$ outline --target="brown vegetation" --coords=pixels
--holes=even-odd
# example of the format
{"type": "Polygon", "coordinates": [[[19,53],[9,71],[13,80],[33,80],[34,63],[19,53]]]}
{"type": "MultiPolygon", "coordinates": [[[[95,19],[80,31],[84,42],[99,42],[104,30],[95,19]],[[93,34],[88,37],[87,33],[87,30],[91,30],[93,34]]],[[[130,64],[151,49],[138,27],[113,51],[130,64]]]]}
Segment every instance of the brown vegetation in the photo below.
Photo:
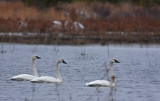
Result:
{"type": "Polygon", "coordinates": [[[160,43],[160,14],[157,12],[160,12],[160,7],[156,6],[155,7],[147,8],[137,6],[127,3],[122,3],[118,5],[115,5],[107,3],[91,3],[79,2],[67,4],[58,4],[57,6],[44,9],[40,9],[31,6],[29,7],[20,2],[0,2],[0,32],[6,33],[5,35],[1,35],[0,41],[7,42],[15,42],[34,43],[55,44],[53,43],[60,44],[77,44],[96,43],[107,44],[108,42],[121,43],[135,43],[139,42],[144,43],[160,43]],[[7,36],[9,32],[14,33],[20,32],[23,33],[23,36],[7,36]],[[75,22],[79,22],[86,27],[83,29],[74,26],[75,22]],[[55,20],[59,21],[63,24],[54,26],[53,22],[55,20]],[[35,33],[37,34],[28,36],[27,33],[35,33]]]}

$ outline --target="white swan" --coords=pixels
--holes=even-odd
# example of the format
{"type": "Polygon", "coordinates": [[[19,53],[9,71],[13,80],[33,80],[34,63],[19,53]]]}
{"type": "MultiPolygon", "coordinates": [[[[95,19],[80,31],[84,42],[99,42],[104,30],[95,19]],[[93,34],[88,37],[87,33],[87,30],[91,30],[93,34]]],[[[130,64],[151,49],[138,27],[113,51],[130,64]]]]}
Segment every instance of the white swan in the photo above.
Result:
{"type": "Polygon", "coordinates": [[[110,64],[111,78],[111,82],[104,80],[97,80],[87,83],[86,82],[86,86],[93,87],[115,87],[116,83],[115,82],[115,77],[112,65],[114,64],[112,63],[120,63],[120,62],[113,58],[110,60],[110,64]]]}
{"type": "Polygon", "coordinates": [[[37,74],[36,68],[34,63],[35,59],[41,59],[41,58],[35,55],[32,56],[32,61],[33,73],[34,75],[25,74],[21,74],[10,78],[11,80],[22,81],[29,81],[37,77],[38,77],[38,72],[37,74]]]}
{"type": "Polygon", "coordinates": [[[36,78],[30,81],[33,83],[61,83],[62,81],[62,79],[58,69],[58,64],[61,63],[67,64],[64,60],[60,58],[60,60],[59,58],[56,64],[56,74],[57,78],[52,77],[48,76],[44,76],[36,78]]]}

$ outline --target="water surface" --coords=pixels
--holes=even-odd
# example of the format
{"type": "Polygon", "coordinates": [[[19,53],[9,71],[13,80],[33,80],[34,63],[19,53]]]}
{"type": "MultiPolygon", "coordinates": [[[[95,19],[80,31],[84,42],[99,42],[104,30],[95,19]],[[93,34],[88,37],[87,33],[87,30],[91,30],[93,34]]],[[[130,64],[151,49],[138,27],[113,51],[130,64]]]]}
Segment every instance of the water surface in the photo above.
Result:
{"type": "Polygon", "coordinates": [[[0,53],[0,93],[0,101],[159,101],[160,97],[160,59],[159,61],[160,53],[160,46],[156,45],[144,46],[133,45],[129,46],[115,45],[104,46],[96,45],[74,46],[64,46],[42,45],[36,45],[14,44],[3,44],[3,49],[7,52],[3,53],[0,53]],[[32,69],[31,61],[32,55],[37,55],[41,57],[41,59],[35,61],[36,67],[38,72],[40,76],[51,76],[55,77],[55,65],[58,58],[62,58],[69,64],[59,64],[59,70],[63,80],[63,84],[49,84],[33,83],[24,81],[20,82],[10,80],[9,78],[16,75],[25,73],[29,74],[33,74],[32,69]],[[114,68],[116,77],[117,86],[112,89],[103,87],[101,88],[92,88],[85,86],[85,83],[95,80],[99,79],[103,79],[110,80],[109,59],[113,57],[120,61],[120,64],[114,64],[114,68]]]}

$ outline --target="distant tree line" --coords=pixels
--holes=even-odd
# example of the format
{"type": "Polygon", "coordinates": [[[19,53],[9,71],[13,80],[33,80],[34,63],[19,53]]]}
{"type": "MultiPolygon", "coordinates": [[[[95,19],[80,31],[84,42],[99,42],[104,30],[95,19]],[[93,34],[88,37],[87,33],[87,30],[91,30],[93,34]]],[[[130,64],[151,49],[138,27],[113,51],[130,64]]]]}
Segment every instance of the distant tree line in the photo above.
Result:
{"type": "MultiPolygon", "coordinates": [[[[156,5],[160,5],[160,0],[13,0],[16,1],[21,1],[30,6],[32,5],[37,6],[42,8],[45,7],[53,6],[58,4],[59,3],[65,3],[80,2],[89,2],[87,3],[96,2],[107,2],[111,3],[116,4],[123,2],[127,2],[132,3],[132,4],[146,7],[150,7],[156,5]]],[[[12,0],[5,0],[8,1],[14,1],[12,0]]]]}

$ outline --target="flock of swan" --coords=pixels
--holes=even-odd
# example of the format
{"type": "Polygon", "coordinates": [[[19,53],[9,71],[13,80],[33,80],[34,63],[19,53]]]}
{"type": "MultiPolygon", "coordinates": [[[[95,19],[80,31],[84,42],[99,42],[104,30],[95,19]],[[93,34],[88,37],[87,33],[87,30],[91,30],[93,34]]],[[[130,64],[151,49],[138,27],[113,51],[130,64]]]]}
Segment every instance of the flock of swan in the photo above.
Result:
{"type": "MultiPolygon", "coordinates": [[[[22,74],[14,76],[10,78],[11,80],[20,81],[29,81],[33,83],[62,83],[63,81],[58,69],[58,64],[61,63],[67,64],[62,58],[58,59],[56,65],[56,74],[57,78],[52,77],[48,76],[42,76],[40,77],[37,72],[34,62],[37,59],[42,59],[38,56],[34,55],[33,54],[32,59],[33,75],[26,74],[22,74]]],[[[97,80],[87,83],[86,82],[86,86],[91,87],[115,87],[116,85],[114,72],[113,67],[113,63],[120,63],[120,62],[113,58],[110,61],[110,66],[111,82],[110,82],[106,80],[97,80]]]]}

